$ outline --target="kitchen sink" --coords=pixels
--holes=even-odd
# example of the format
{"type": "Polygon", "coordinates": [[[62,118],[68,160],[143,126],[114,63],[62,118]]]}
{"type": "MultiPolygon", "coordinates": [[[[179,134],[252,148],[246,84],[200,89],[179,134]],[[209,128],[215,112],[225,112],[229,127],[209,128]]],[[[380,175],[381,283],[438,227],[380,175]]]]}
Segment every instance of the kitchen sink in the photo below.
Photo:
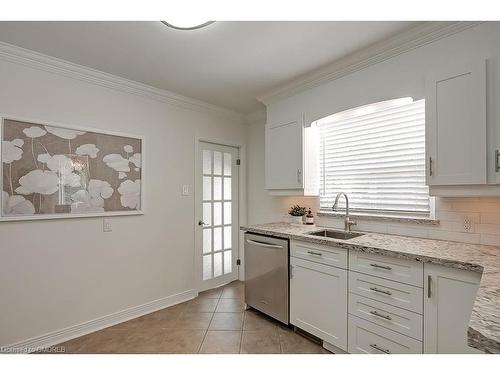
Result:
{"type": "Polygon", "coordinates": [[[363,233],[347,232],[343,231],[329,230],[322,230],[320,231],[312,232],[307,234],[314,236],[332,238],[346,240],[352,239],[360,236],[364,235],[363,233]]]}

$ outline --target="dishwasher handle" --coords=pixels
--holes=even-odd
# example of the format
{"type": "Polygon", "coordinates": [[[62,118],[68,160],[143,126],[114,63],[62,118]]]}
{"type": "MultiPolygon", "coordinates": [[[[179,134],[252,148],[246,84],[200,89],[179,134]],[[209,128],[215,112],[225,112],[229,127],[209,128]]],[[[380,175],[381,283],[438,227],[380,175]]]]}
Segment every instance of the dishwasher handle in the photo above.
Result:
{"type": "Polygon", "coordinates": [[[249,239],[247,239],[246,242],[250,244],[259,246],[263,247],[272,248],[283,248],[283,246],[279,245],[272,244],[256,241],[249,239]]]}

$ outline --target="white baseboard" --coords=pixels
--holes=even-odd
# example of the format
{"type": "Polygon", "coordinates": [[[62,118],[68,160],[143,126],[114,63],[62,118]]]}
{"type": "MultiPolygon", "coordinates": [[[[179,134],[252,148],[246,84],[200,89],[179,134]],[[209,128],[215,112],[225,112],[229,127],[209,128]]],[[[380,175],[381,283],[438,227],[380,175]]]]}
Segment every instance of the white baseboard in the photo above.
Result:
{"type": "Polygon", "coordinates": [[[195,298],[198,294],[196,290],[189,290],[166,297],[120,311],[82,323],[18,342],[13,344],[0,347],[0,353],[29,353],[61,343],[117,324],[155,311],[160,310],[191,299],[195,298]]]}

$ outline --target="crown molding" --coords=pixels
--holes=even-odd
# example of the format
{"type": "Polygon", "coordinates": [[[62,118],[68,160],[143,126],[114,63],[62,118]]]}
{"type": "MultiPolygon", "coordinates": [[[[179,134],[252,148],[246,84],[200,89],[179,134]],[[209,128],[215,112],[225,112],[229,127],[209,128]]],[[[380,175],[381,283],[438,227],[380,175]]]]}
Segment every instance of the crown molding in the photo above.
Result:
{"type": "Polygon", "coordinates": [[[186,109],[215,115],[224,117],[240,123],[245,123],[245,116],[237,112],[218,106],[178,94],[114,75],[102,72],[98,70],[53,57],[7,43],[0,42],[0,59],[29,67],[104,87],[126,93],[141,96],[150,99],[186,109]]]}
{"type": "Polygon", "coordinates": [[[373,44],[344,57],[327,66],[306,74],[259,97],[257,99],[266,105],[268,105],[304,91],[363,69],[425,45],[483,23],[481,22],[424,22],[385,40],[373,44]]]}

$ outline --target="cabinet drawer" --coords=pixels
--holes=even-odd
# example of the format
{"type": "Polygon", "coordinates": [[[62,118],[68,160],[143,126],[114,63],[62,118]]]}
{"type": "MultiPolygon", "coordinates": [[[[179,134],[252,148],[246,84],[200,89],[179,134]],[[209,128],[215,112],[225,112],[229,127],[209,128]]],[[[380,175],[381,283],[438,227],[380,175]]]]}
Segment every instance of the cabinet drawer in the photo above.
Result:
{"type": "Polygon", "coordinates": [[[423,263],[415,261],[406,260],[354,251],[350,251],[349,260],[349,269],[355,271],[413,285],[420,287],[423,285],[423,263]]]}
{"type": "Polygon", "coordinates": [[[303,242],[292,241],[291,246],[291,256],[302,259],[308,260],[319,263],[337,267],[347,269],[347,250],[339,247],[326,246],[303,242]]]}
{"type": "Polygon", "coordinates": [[[349,271],[349,291],[356,294],[398,307],[412,311],[421,314],[423,310],[423,289],[409,285],[363,274],[357,272],[349,271]]]}
{"type": "Polygon", "coordinates": [[[349,340],[348,341],[349,353],[387,354],[422,354],[422,342],[384,328],[349,314],[348,321],[349,340]]]}
{"type": "Polygon", "coordinates": [[[397,332],[411,337],[418,340],[422,340],[422,328],[423,320],[422,315],[402,309],[371,299],[351,293],[349,295],[349,314],[359,317],[397,332]]]}

